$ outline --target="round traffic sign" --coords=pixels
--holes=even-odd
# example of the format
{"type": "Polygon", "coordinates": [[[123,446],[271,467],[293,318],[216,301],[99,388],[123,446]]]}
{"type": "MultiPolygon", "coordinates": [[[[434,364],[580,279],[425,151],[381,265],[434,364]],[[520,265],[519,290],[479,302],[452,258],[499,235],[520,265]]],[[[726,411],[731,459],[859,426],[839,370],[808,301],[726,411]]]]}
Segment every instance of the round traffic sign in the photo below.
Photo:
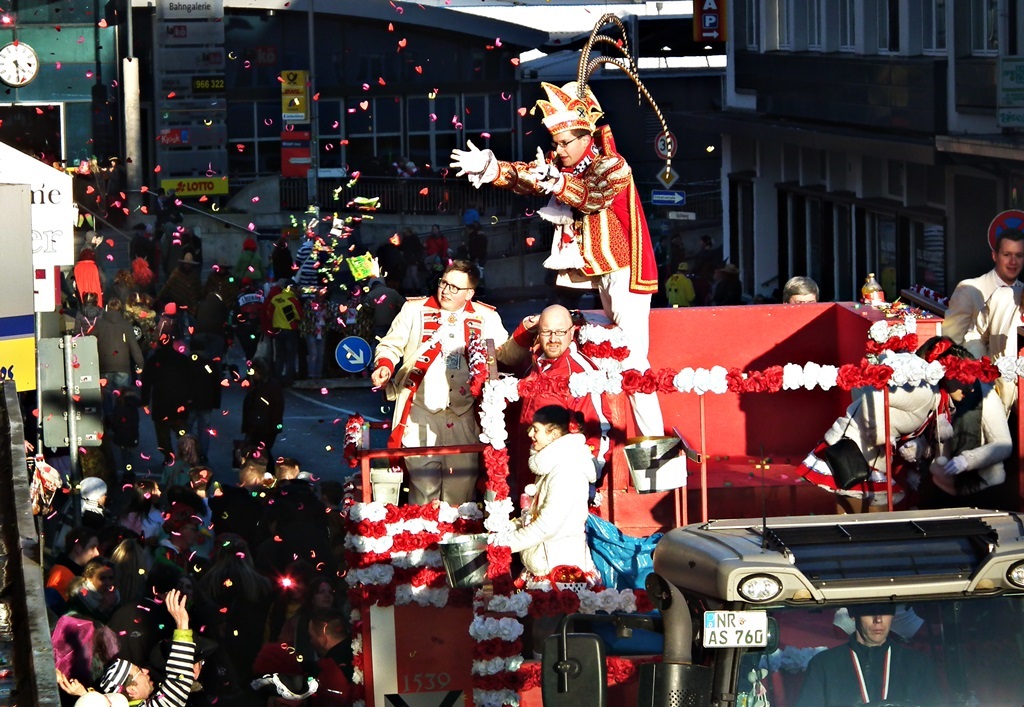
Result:
{"type": "Polygon", "coordinates": [[[676,153],[678,144],[675,135],[670,131],[662,131],[657,136],[655,140],[655,151],[659,159],[669,159],[674,157],[676,153]]]}
{"type": "Polygon", "coordinates": [[[1021,210],[1011,209],[1002,212],[995,217],[990,224],[988,231],[988,239],[991,250],[995,251],[997,239],[1004,230],[1024,230],[1024,214],[1021,210]]]}
{"type": "Polygon", "coordinates": [[[372,363],[372,351],[370,345],[361,337],[350,336],[343,339],[338,345],[335,352],[335,359],[342,370],[349,373],[359,373],[372,363]]]}

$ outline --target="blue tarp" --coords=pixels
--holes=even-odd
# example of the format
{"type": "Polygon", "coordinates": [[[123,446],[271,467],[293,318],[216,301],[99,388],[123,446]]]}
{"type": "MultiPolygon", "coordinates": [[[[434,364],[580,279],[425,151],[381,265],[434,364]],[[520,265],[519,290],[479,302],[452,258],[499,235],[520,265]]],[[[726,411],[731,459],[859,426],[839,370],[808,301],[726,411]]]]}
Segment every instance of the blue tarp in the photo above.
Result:
{"type": "MultiPolygon", "coordinates": [[[[653,571],[653,550],[663,534],[659,533],[641,539],[623,534],[614,524],[590,513],[587,520],[586,530],[592,557],[606,587],[618,589],[644,589],[646,577],[653,571]]],[[[644,630],[634,630],[631,638],[619,638],[611,625],[596,623],[591,628],[605,641],[609,655],[637,655],[662,653],[664,639],[661,634],[644,630]]]]}
{"type": "Polygon", "coordinates": [[[643,589],[646,578],[653,568],[653,550],[663,534],[659,533],[643,538],[632,537],[624,534],[613,524],[591,513],[587,520],[586,532],[593,560],[606,587],[618,589],[643,589]]]}

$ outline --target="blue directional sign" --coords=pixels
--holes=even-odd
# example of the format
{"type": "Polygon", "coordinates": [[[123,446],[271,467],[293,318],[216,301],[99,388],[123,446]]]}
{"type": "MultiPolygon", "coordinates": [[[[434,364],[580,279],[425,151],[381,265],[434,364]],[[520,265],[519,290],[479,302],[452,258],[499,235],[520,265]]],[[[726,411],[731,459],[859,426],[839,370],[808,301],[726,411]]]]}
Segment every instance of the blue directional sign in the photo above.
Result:
{"type": "Polygon", "coordinates": [[[652,205],[680,206],[686,204],[686,195],[685,191],[652,190],[651,195],[651,201],[652,205]]]}
{"type": "Polygon", "coordinates": [[[338,345],[335,352],[335,359],[342,370],[349,373],[357,373],[363,371],[372,362],[372,351],[370,345],[361,337],[350,336],[343,339],[338,345]]]}

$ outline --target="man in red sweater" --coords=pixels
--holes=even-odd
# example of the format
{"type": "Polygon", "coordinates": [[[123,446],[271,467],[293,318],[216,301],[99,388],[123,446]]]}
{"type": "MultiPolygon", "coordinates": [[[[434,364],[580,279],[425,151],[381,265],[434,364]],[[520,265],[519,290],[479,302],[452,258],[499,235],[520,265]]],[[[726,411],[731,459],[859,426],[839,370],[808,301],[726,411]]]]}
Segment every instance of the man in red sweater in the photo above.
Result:
{"type": "Polygon", "coordinates": [[[598,370],[597,364],[580,352],[575,340],[576,329],[569,310],[559,304],[544,309],[539,317],[527,317],[502,348],[503,358],[519,361],[531,360],[521,387],[525,391],[522,398],[518,433],[510,435],[513,458],[510,483],[520,490],[531,480],[528,465],[530,443],[526,433],[536,411],[544,406],[557,405],[582,414],[584,421],[583,431],[594,454],[599,482],[605,465],[611,458],[612,445],[624,439],[623,407],[617,397],[593,393],[575,399],[569,391],[569,378],[572,374],[598,370]]]}

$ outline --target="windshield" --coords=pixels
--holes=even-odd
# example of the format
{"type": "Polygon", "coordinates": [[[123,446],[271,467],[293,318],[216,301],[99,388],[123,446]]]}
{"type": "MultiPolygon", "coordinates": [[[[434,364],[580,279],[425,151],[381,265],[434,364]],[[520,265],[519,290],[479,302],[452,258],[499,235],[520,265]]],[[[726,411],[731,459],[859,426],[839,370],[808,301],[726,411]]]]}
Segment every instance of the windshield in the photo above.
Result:
{"type": "Polygon", "coordinates": [[[736,686],[738,707],[768,703],[774,707],[828,707],[885,702],[902,705],[1021,705],[1024,692],[1024,596],[997,597],[856,606],[768,609],[768,615],[778,623],[779,649],[767,655],[762,651],[748,651],[739,663],[736,686]]]}

